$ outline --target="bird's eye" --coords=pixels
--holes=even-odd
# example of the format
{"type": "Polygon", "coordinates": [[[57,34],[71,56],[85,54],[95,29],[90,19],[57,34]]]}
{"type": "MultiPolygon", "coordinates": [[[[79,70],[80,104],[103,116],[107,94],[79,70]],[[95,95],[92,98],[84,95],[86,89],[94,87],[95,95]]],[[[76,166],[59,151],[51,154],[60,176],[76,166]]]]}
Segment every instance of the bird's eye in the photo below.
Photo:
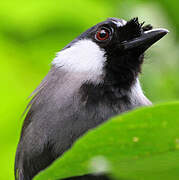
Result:
{"type": "Polygon", "coordinates": [[[103,41],[108,39],[110,35],[110,31],[108,29],[104,28],[100,29],[99,31],[97,31],[96,35],[96,39],[99,41],[103,41]]]}

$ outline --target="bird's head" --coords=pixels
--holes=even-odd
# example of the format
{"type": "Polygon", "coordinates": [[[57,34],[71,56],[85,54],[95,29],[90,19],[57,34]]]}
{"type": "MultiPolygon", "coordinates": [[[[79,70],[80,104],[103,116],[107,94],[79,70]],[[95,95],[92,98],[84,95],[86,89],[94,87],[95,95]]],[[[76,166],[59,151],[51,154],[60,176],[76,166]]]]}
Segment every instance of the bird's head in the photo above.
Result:
{"type": "Polygon", "coordinates": [[[151,25],[144,26],[138,22],[138,18],[135,18],[129,21],[124,20],[115,18],[110,18],[92,27],[83,33],[69,44],[56,55],[58,56],[54,59],[53,64],[55,67],[59,67],[65,71],[71,73],[75,72],[75,73],[85,77],[83,81],[93,82],[97,84],[102,83],[108,85],[116,85],[127,89],[134,83],[138,75],[141,71],[141,66],[143,62],[144,53],[149,47],[160,39],[169,32],[165,29],[152,29],[151,25]]]}

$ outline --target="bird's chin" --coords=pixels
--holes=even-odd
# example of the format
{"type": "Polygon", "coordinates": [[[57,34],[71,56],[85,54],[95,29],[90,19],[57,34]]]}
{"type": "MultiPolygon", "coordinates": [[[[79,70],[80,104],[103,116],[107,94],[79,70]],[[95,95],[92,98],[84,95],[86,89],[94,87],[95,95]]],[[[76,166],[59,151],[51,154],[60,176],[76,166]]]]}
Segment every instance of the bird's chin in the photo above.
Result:
{"type": "Polygon", "coordinates": [[[145,31],[141,34],[142,35],[138,37],[128,41],[126,41],[122,43],[121,42],[121,47],[123,50],[127,50],[138,49],[142,54],[145,51],[156,42],[160,40],[163,37],[169,32],[167,29],[159,28],[157,29],[153,29],[151,30],[145,31]]]}

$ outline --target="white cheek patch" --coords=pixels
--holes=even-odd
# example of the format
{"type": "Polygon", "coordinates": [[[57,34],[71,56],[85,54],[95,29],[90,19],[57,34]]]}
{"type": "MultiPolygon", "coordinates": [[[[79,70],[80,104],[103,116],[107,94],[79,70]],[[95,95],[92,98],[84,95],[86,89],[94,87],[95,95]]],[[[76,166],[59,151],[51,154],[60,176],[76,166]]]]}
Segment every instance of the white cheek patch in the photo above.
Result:
{"type": "Polygon", "coordinates": [[[52,64],[56,66],[57,67],[59,67],[68,72],[82,73],[89,74],[89,79],[87,80],[96,80],[103,74],[103,70],[104,64],[106,60],[105,56],[105,53],[96,43],[91,40],[87,39],[82,39],[84,40],[80,40],[72,45],[71,47],[63,50],[58,53],[57,52],[57,57],[53,60],[52,64]]]}

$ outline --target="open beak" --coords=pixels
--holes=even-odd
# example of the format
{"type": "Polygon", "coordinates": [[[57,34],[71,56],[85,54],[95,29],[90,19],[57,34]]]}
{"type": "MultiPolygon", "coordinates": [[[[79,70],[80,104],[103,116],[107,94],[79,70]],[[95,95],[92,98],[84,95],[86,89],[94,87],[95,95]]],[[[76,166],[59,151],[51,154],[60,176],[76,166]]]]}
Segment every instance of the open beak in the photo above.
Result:
{"type": "Polygon", "coordinates": [[[123,42],[122,45],[124,50],[129,50],[135,48],[137,48],[141,53],[141,51],[144,52],[146,50],[152,45],[159,40],[169,32],[167,29],[153,29],[148,31],[144,31],[144,33],[139,37],[132,39],[133,40],[123,42]]]}

